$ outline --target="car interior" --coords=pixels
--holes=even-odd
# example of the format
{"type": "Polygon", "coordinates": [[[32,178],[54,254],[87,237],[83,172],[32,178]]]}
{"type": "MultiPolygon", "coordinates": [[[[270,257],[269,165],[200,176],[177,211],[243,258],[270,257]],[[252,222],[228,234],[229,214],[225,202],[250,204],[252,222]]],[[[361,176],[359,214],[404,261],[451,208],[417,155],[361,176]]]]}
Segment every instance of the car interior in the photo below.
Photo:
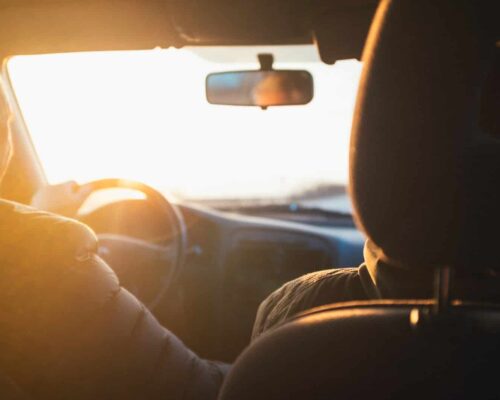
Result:
{"type": "MultiPolygon", "coordinates": [[[[0,56],[3,61],[0,88],[14,116],[9,121],[14,151],[0,190],[1,198],[29,205],[39,189],[64,180],[77,180],[92,192],[75,217],[98,235],[100,255],[117,274],[121,285],[143,302],[156,319],[197,355],[233,365],[220,391],[219,399],[462,399],[500,399],[496,377],[500,330],[500,282],[497,249],[500,222],[499,41],[498,3],[486,0],[350,0],[285,1],[171,0],[5,0],[0,3],[0,56]],[[402,269],[435,276],[432,296],[425,298],[402,297],[325,305],[299,314],[251,342],[252,329],[260,302],[288,281],[318,270],[359,266],[364,261],[363,248],[368,238],[402,269]],[[159,117],[147,114],[154,107],[159,117]]],[[[20,371],[10,357],[0,357],[0,397],[8,399],[66,398],[75,383],[70,381],[60,392],[36,392],[22,382],[38,382],[29,369],[20,371]]],[[[0,259],[7,259],[15,247],[0,246],[0,259]]],[[[3,329],[10,322],[0,320],[0,344],[3,329]]],[[[141,398],[169,398],[149,394],[141,398]]]]}

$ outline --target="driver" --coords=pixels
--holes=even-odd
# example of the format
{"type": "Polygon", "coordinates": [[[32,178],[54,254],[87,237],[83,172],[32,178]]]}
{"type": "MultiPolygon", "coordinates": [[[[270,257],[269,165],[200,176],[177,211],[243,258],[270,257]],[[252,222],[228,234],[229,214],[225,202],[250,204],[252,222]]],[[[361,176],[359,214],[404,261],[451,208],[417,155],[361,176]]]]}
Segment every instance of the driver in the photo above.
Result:
{"type": "MultiPolygon", "coordinates": [[[[89,228],[76,221],[5,200],[0,200],[0,341],[2,349],[0,353],[0,371],[33,398],[75,399],[103,398],[140,399],[215,399],[227,369],[226,365],[201,359],[187,348],[175,335],[161,326],[143,304],[121,287],[115,274],[97,254],[97,239],[89,228]]],[[[33,199],[33,205],[73,216],[91,189],[68,183],[39,192],[33,199]]],[[[0,180],[4,175],[12,154],[10,135],[12,118],[7,102],[0,90],[0,180]]]]}

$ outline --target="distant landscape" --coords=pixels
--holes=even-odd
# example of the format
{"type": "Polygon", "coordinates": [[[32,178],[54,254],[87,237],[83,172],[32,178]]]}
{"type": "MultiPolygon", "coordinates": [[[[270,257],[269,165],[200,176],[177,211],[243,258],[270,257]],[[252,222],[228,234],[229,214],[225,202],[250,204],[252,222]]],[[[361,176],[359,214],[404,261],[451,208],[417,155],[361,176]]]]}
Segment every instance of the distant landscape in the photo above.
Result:
{"type": "Polygon", "coordinates": [[[219,208],[233,208],[249,206],[257,206],[261,205],[291,203],[296,202],[306,207],[321,208],[328,210],[348,213],[352,213],[352,207],[345,186],[337,184],[320,184],[296,192],[284,198],[256,198],[234,199],[189,199],[190,202],[203,204],[209,207],[219,208]]]}

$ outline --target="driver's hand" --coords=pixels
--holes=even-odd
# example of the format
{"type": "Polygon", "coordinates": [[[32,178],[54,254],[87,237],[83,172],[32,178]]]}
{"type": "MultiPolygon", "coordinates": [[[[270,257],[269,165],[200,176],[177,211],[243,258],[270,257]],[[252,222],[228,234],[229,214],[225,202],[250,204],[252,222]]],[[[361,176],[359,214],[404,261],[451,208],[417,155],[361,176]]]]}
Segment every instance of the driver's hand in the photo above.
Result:
{"type": "Polygon", "coordinates": [[[36,192],[31,201],[31,205],[36,208],[65,216],[70,218],[75,217],[75,215],[92,191],[92,185],[78,185],[75,181],[71,181],[55,185],[47,185],[36,192]]]}

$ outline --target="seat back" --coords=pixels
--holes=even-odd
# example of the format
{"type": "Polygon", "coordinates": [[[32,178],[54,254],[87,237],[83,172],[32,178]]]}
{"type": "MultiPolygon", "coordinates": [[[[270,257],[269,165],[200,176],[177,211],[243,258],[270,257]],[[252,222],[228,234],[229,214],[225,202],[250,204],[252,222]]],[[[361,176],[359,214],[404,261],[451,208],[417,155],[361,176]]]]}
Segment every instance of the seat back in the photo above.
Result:
{"type": "Polygon", "coordinates": [[[386,301],[334,305],[317,309],[302,315],[260,338],[241,355],[227,379],[220,396],[222,400],[269,399],[330,399],[334,400],[353,399],[426,399],[487,399],[500,398],[500,385],[497,381],[497,365],[500,354],[500,308],[478,304],[463,304],[452,307],[448,313],[437,316],[433,315],[432,302],[426,301],[391,302],[386,301]]]}

